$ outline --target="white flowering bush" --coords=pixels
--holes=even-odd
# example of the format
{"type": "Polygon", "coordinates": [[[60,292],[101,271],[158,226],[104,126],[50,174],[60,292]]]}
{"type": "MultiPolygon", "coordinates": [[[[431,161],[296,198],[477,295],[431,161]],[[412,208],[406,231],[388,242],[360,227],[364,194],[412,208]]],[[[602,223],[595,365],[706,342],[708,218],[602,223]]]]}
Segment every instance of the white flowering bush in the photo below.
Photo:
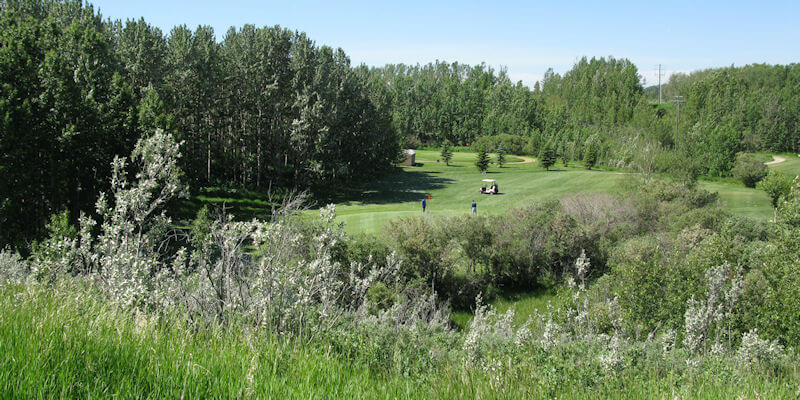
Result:
{"type": "Polygon", "coordinates": [[[737,352],[737,357],[740,362],[745,365],[749,365],[756,362],[771,362],[780,359],[784,354],[784,347],[776,341],[770,341],[759,337],[758,330],[755,328],[747,332],[743,333],[740,346],[737,352]]]}
{"type": "MultiPolygon", "coordinates": [[[[101,216],[100,235],[92,246],[93,258],[89,270],[100,288],[113,300],[125,306],[154,303],[158,300],[151,297],[153,283],[151,278],[160,270],[160,248],[170,230],[171,220],[164,214],[163,206],[173,198],[187,196],[186,188],[181,184],[178,163],[180,155],[179,146],[170,135],[158,130],[153,135],[139,140],[130,158],[138,167],[134,182],[129,182],[126,172],[128,161],[124,158],[115,158],[112,165],[111,189],[109,194],[101,194],[96,204],[97,213],[101,216]]],[[[82,227],[93,224],[90,220],[83,218],[82,227]]]]}
{"type": "Polygon", "coordinates": [[[465,353],[465,361],[470,364],[477,364],[512,351],[528,343],[532,336],[530,327],[531,320],[526,321],[521,327],[515,327],[513,323],[516,311],[512,308],[499,315],[493,307],[482,304],[481,295],[476,300],[476,308],[474,317],[469,325],[467,333],[464,338],[464,343],[462,347],[465,353]]]}
{"type": "Polygon", "coordinates": [[[706,273],[706,279],[708,287],[706,298],[702,300],[697,300],[693,297],[689,300],[685,314],[684,336],[683,341],[684,346],[693,353],[705,352],[713,348],[718,354],[722,339],[731,339],[732,331],[730,323],[742,286],[742,277],[741,268],[725,264],[710,268],[706,273]]]}
{"type": "Polygon", "coordinates": [[[28,262],[21,257],[17,252],[12,251],[9,249],[2,249],[0,252],[0,286],[11,284],[19,284],[25,282],[29,274],[29,267],[28,262]]]}

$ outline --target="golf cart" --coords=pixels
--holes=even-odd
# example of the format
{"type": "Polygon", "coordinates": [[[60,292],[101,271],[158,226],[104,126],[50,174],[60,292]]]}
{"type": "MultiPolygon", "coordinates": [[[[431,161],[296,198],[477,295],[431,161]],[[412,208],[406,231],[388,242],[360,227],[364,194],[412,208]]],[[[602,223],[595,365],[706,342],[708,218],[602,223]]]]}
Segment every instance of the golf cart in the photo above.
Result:
{"type": "Polygon", "coordinates": [[[480,193],[483,194],[497,194],[499,193],[499,189],[496,183],[495,179],[483,179],[482,182],[485,182],[480,189],[480,193]],[[487,190],[486,183],[490,183],[490,186],[487,190]]]}

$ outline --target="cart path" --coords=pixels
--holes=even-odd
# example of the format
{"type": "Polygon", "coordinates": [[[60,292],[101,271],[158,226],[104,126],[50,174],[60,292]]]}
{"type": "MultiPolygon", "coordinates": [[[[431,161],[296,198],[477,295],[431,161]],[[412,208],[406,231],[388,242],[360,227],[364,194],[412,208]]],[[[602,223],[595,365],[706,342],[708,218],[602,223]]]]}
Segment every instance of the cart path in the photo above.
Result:
{"type": "Polygon", "coordinates": [[[514,157],[520,158],[524,161],[511,162],[505,163],[508,164],[523,164],[535,162],[535,158],[528,157],[515,155],[514,157]]]}
{"type": "Polygon", "coordinates": [[[763,164],[768,165],[772,165],[784,162],[785,160],[786,162],[786,158],[782,156],[773,155],[773,161],[766,162],[763,164]]]}

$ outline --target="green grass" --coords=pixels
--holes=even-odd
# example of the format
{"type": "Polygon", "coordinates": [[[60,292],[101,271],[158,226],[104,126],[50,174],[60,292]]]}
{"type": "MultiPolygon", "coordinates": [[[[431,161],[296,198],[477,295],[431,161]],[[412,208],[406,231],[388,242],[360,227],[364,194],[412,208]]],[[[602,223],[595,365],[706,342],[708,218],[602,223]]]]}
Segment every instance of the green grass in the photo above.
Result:
{"type": "Polygon", "coordinates": [[[699,183],[703,188],[710,191],[719,193],[719,200],[722,206],[735,214],[762,220],[767,220],[773,217],[773,211],[770,200],[766,193],[760,190],[748,188],[737,182],[715,181],[703,181],[699,183]]]}
{"type": "MultiPolygon", "coordinates": [[[[626,181],[636,174],[598,169],[587,171],[577,162],[566,168],[559,163],[550,171],[544,171],[537,163],[509,164],[501,168],[492,165],[487,174],[481,174],[474,165],[475,153],[456,152],[449,167],[435,160],[440,159],[439,152],[420,150],[415,157],[419,166],[403,168],[374,182],[367,182],[352,188],[350,195],[336,200],[338,220],[345,223],[345,229],[351,233],[380,233],[387,223],[395,218],[422,215],[420,201],[424,196],[430,195],[426,214],[430,216],[451,216],[471,213],[470,205],[473,198],[478,204],[478,212],[482,214],[498,214],[531,202],[559,198],[573,193],[614,192],[626,181]],[[502,195],[480,195],[478,190],[485,178],[497,179],[502,195]]],[[[762,219],[772,218],[772,209],[767,195],[759,190],[747,188],[735,181],[705,181],[700,184],[708,190],[719,192],[721,204],[736,214],[762,219]]],[[[799,169],[800,159],[796,159],[799,169]]]]}
{"type": "MultiPolygon", "coordinates": [[[[509,309],[513,307],[515,311],[515,324],[520,325],[524,323],[531,317],[537,314],[545,314],[548,310],[548,304],[557,308],[560,304],[555,288],[544,288],[537,290],[501,293],[498,297],[489,303],[499,313],[504,313],[509,309]]],[[[464,311],[456,311],[451,316],[451,320],[462,330],[467,328],[474,315],[472,312],[464,311]]]]}
{"type": "Polygon", "coordinates": [[[32,294],[0,288],[0,356],[0,399],[73,398],[168,398],[172,399],[227,398],[330,398],[384,398],[407,397],[421,390],[401,377],[378,376],[360,364],[344,362],[323,349],[279,340],[272,336],[248,330],[213,327],[194,330],[177,318],[164,320],[137,313],[122,313],[79,290],[43,290],[32,294]]]}
{"type": "MultiPolygon", "coordinates": [[[[800,175],[800,159],[797,154],[783,153],[778,155],[785,157],[786,161],[768,166],[769,169],[779,172],[792,175],[800,175]]],[[[769,159],[772,160],[771,154],[769,159]]]]}
{"type": "MultiPolygon", "coordinates": [[[[573,193],[615,192],[622,183],[636,175],[628,172],[606,169],[585,170],[580,163],[573,163],[566,169],[560,162],[550,171],[544,171],[536,162],[523,164],[507,164],[502,168],[492,164],[487,174],[481,174],[474,165],[476,153],[454,152],[450,167],[441,162],[439,150],[418,150],[416,154],[417,166],[401,168],[374,181],[358,183],[346,188],[340,188],[327,195],[319,197],[318,206],[330,202],[337,204],[338,219],[349,233],[361,233],[372,234],[381,232],[390,220],[421,214],[420,200],[429,194],[432,198],[428,202],[427,215],[451,216],[471,213],[471,200],[476,200],[480,214],[501,214],[512,208],[538,201],[559,198],[573,193]],[[478,190],[486,178],[497,180],[502,195],[480,195],[478,190]]],[[[226,209],[240,219],[269,218],[272,205],[278,205],[280,194],[271,203],[264,193],[209,188],[174,207],[175,220],[185,222],[191,219],[203,205],[226,209]]],[[[701,181],[702,187],[719,193],[721,205],[737,214],[764,220],[771,218],[773,213],[767,194],[759,190],[747,188],[732,179],[701,181]]],[[[800,158],[791,154],[782,154],[788,160],[769,168],[785,173],[800,174],[800,158]]],[[[520,162],[522,158],[509,155],[507,163],[520,162]]],[[[765,160],[771,159],[771,154],[757,153],[765,160]]]]}
{"type": "Polygon", "coordinates": [[[357,196],[337,202],[337,214],[340,221],[345,223],[346,231],[353,233],[357,232],[372,233],[380,232],[387,222],[393,219],[421,214],[420,200],[427,195],[433,197],[428,201],[426,214],[431,216],[440,215],[450,216],[470,213],[472,199],[477,200],[479,213],[498,214],[532,201],[557,198],[567,194],[579,192],[613,192],[625,178],[627,174],[596,170],[588,171],[578,165],[565,168],[559,164],[558,170],[544,171],[537,163],[519,164],[508,164],[502,168],[491,166],[487,174],[481,174],[473,164],[475,153],[455,153],[450,166],[445,166],[443,162],[436,162],[439,157],[438,151],[417,151],[416,160],[419,166],[406,167],[375,182],[368,182],[359,187],[357,196]],[[496,179],[501,195],[480,195],[479,189],[483,183],[481,179],[496,179]]]}

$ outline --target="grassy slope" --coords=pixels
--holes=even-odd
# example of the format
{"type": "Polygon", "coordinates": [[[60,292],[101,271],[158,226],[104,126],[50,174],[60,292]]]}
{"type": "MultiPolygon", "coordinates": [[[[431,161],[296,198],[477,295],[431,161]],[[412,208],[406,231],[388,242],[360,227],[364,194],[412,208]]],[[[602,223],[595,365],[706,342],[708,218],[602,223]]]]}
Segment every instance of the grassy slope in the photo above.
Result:
{"type": "MultiPolygon", "coordinates": [[[[766,194],[760,190],[747,188],[732,179],[721,181],[712,181],[702,182],[703,187],[709,190],[718,192],[720,196],[720,201],[724,207],[737,214],[759,219],[769,219],[773,217],[773,210],[766,194]]],[[[768,166],[769,170],[774,170],[785,174],[796,175],[800,174],[800,159],[797,155],[788,153],[779,154],[787,159],[786,161],[768,166]]],[[[756,153],[766,161],[770,161],[773,159],[771,154],[763,153],[756,153]]]]}
{"type": "MultiPolygon", "coordinates": [[[[479,213],[494,214],[534,201],[557,198],[571,193],[588,192],[612,192],[632,174],[617,171],[599,170],[586,171],[578,162],[565,169],[560,163],[549,172],[542,170],[536,163],[520,164],[509,164],[502,168],[492,165],[487,175],[480,174],[474,166],[475,153],[456,152],[450,167],[440,161],[439,151],[419,150],[416,159],[419,166],[407,167],[373,182],[365,182],[337,191],[330,200],[337,204],[337,214],[349,233],[376,233],[381,231],[387,222],[393,219],[421,214],[420,200],[428,193],[433,199],[427,202],[429,215],[454,215],[470,213],[471,200],[477,200],[479,213]],[[478,190],[484,178],[497,179],[502,194],[497,196],[479,195],[478,190]]],[[[216,207],[224,207],[243,219],[266,218],[269,214],[271,204],[263,193],[209,189],[187,201],[177,210],[178,220],[189,221],[203,204],[210,204],[216,207]]],[[[701,181],[701,185],[709,190],[718,192],[723,206],[737,214],[760,219],[772,218],[772,211],[768,197],[762,191],[747,188],[731,179],[701,181]]],[[[782,154],[788,161],[769,167],[787,174],[800,174],[800,158],[791,154],[782,154]]],[[[508,162],[519,162],[521,158],[508,155],[508,162]]],[[[766,160],[772,159],[770,154],[759,153],[766,160]]]]}
{"type": "Polygon", "coordinates": [[[379,232],[390,219],[421,214],[420,200],[426,193],[433,197],[428,202],[428,214],[433,215],[456,215],[469,213],[472,199],[478,201],[478,213],[499,213],[534,200],[557,198],[565,194],[581,192],[613,191],[626,175],[612,172],[586,171],[580,166],[565,168],[559,164],[560,171],[545,171],[535,163],[521,164],[508,164],[502,168],[491,166],[488,174],[481,174],[473,164],[475,153],[455,153],[450,167],[436,161],[440,155],[434,151],[417,151],[416,161],[422,166],[404,167],[402,172],[391,175],[377,182],[365,184],[360,198],[339,202],[336,207],[339,219],[345,223],[347,231],[372,233],[379,232]],[[502,195],[482,195],[477,192],[485,178],[496,179],[502,195]]]}
{"type": "MultiPolygon", "coordinates": [[[[798,158],[798,155],[789,153],[782,153],[781,156],[787,158],[784,162],[772,165],[769,166],[769,169],[788,174],[795,175],[800,174],[800,158],[798,158]]],[[[769,160],[773,159],[770,155],[769,160]]]]}
{"type": "MultiPolygon", "coordinates": [[[[585,192],[613,192],[630,174],[600,170],[587,171],[577,164],[566,168],[558,164],[559,171],[545,171],[535,163],[506,165],[503,169],[492,165],[488,174],[480,174],[473,164],[475,153],[455,153],[450,167],[436,161],[440,153],[433,151],[417,151],[417,161],[422,166],[408,167],[379,181],[365,183],[357,195],[337,202],[337,214],[349,232],[379,233],[386,223],[392,219],[421,214],[420,200],[427,193],[433,197],[428,203],[428,214],[433,215],[456,215],[469,213],[471,200],[477,200],[479,213],[502,213],[509,209],[535,201],[556,198],[572,193],[585,192]],[[496,179],[503,194],[495,196],[481,195],[477,192],[484,178],[496,179]]],[[[707,189],[719,192],[722,204],[735,213],[761,219],[771,218],[772,212],[768,197],[762,191],[747,188],[733,181],[709,181],[700,183],[707,189]]],[[[800,160],[795,159],[799,164],[795,167],[800,171],[800,160]]]]}
{"type": "MultiPolygon", "coordinates": [[[[515,311],[515,324],[519,326],[523,324],[531,317],[537,314],[546,315],[548,309],[548,305],[555,307],[559,306],[559,298],[554,288],[523,292],[503,293],[490,303],[499,313],[504,313],[509,309],[513,307],[515,311]]],[[[464,311],[459,311],[451,313],[451,320],[461,329],[466,329],[474,316],[472,312],[464,311]]]]}
{"type": "Polygon", "coordinates": [[[421,376],[408,376],[371,370],[363,360],[346,358],[325,346],[284,342],[264,333],[238,327],[193,329],[172,318],[157,319],[140,314],[120,312],[80,289],[34,288],[27,289],[0,287],[0,399],[71,398],[110,398],[131,399],[150,398],[191,399],[210,398],[339,399],[570,398],[629,398],[634,399],[691,398],[793,398],[798,394],[797,373],[775,375],[760,369],[753,372],[737,370],[729,363],[707,365],[696,374],[686,373],[683,359],[656,361],[645,368],[631,367],[610,375],[599,375],[599,371],[584,368],[582,358],[572,360],[570,353],[533,353],[495,373],[494,369],[468,368],[457,359],[442,362],[437,368],[425,370],[421,376]]]}

